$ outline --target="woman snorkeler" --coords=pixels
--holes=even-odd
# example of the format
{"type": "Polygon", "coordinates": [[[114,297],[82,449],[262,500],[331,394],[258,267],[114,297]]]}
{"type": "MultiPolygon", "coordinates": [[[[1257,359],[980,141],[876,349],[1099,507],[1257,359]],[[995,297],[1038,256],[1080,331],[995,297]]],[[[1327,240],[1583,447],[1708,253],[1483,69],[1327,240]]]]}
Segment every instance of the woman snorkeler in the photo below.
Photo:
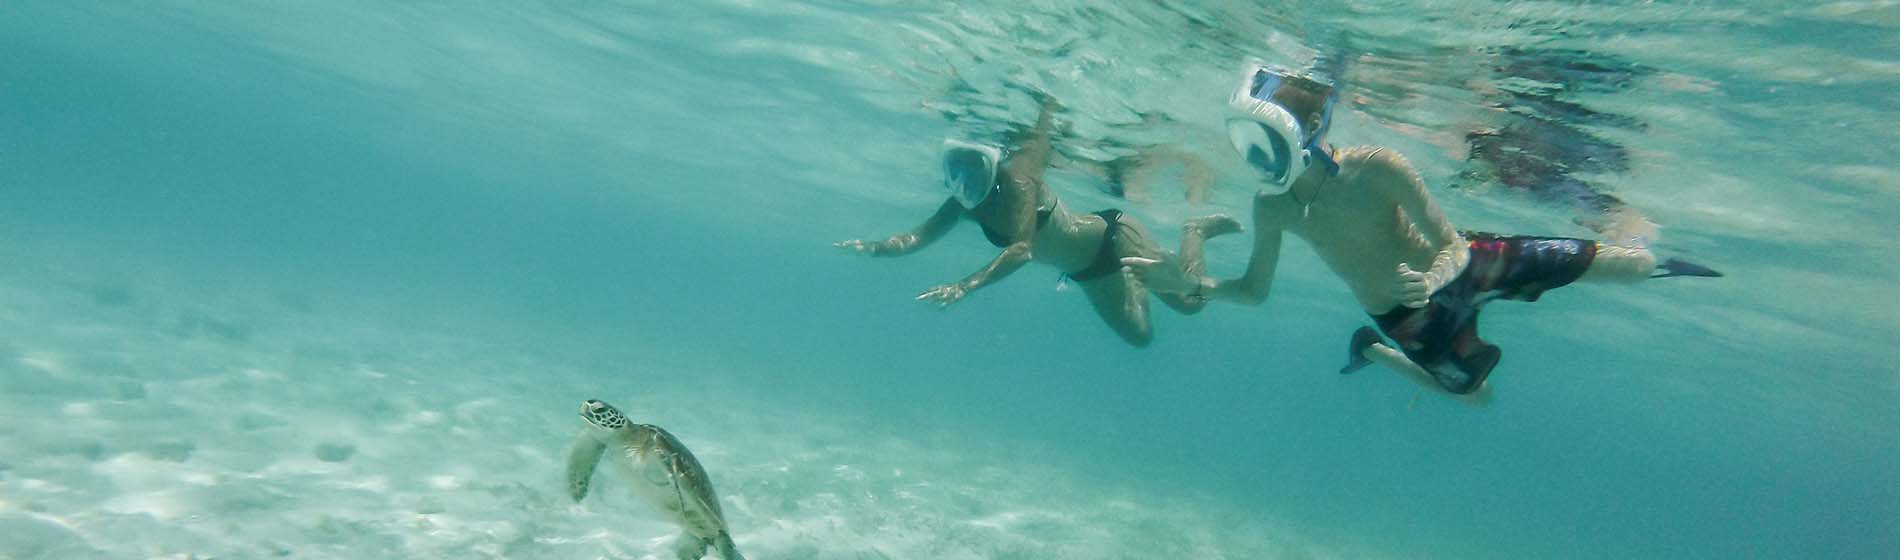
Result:
{"type": "MultiPolygon", "coordinates": [[[[1041,178],[1053,155],[1051,136],[1054,101],[1041,95],[1042,104],[1037,122],[1031,130],[1016,135],[1007,154],[999,147],[946,139],[943,158],[947,199],[930,218],[912,230],[879,241],[847,240],[834,245],[861,254],[883,257],[907,255],[937,240],[964,218],[975,221],[989,241],[1003,251],[992,261],[968,277],[926,290],[915,299],[948,307],[975,291],[1002,279],[1033,260],[1054,266],[1079,285],[1100,317],[1129,344],[1144,348],[1154,337],[1148,313],[1148,291],[1134,275],[1123,272],[1122,257],[1139,257],[1178,264],[1186,275],[1200,275],[1204,270],[1201,247],[1205,239],[1240,231],[1240,223],[1223,215],[1193,219],[1184,225],[1179,258],[1163,249],[1135,218],[1115,209],[1079,214],[1065,207],[1041,178]]],[[[1206,305],[1202,298],[1172,294],[1157,294],[1166,305],[1184,314],[1194,314],[1206,305]]]]}

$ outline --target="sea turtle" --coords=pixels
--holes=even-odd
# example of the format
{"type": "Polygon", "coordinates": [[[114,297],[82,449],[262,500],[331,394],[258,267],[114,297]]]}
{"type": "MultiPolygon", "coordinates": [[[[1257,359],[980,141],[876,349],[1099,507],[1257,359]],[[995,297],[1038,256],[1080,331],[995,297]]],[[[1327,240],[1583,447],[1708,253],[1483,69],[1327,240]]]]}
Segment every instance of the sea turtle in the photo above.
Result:
{"type": "Polygon", "coordinates": [[[616,470],[638,496],[684,530],[676,541],[675,550],[681,560],[698,560],[710,545],[723,560],[745,560],[736,550],[709,478],[692,453],[674,436],[658,426],[631,423],[617,408],[598,400],[586,400],[579,411],[584,425],[572,447],[567,467],[568,490],[577,503],[587,495],[596,465],[605,453],[616,470]]]}

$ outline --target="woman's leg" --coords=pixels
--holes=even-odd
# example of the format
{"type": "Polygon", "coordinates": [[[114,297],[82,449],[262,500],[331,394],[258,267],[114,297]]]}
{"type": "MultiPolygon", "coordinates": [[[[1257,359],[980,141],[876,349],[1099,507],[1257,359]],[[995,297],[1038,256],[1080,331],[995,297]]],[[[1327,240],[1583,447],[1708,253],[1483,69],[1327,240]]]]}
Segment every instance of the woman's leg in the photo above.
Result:
{"type": "MultiPolygon", "coordinates": [[[[1205,276],[1206,268],[1203,247],[1205,240],[1227,234],[1240,232],[1242,228],[1239,222],[1225,215],[1218,214],[1191,219],[1183,226],[1179,262],[1186,276],[1192,278],[1205,276]]],[[[1191,297],[1181,294],[1156,293],[1157,297],[1174,310],[1187,315],[1195,314],[1205,308],[1208,299],[1191,297]]]]}
{"type": "Polygon", "coordinates": [[[1216,214],[1192,219],[1183,225],[1180,256],[1184,272],[1191,277],[1205,275],[1205,265],[1203,251],[1204,240],[1242,231],[1242,227],[1239,222],[1223,214],[1216,214]]]}
{"type": "Polygon", "coordinates": [[[1128,343],[1136,347],[1146,347],[1151,343],[1153,335],[1148,311],[1147,290],[1138,283],[1131,274],[1119,272],[1080,282],[1082,290],[1087,296],[1092,306],[1104,322],[1128,343]]]}
{"type": "MultiPolygon", "coordinates": [[[[1206,272],[1202,247],[1206,239],[1218,236],[1241,231],[1241,224],[1226,215],[1213,215],[1189,220],[1183,227],[1181,251],[1179,255],[1173,255],[1160,248],[1149,232],[1132,216],[1121,214],[1118,223],[1110,226],[1119,228],[1115,245],[1117,258],[1132,256],[1178,263],[1190,277],[1202,275],[1206,272]]],[[[1183,314],[1195,314],[1205,307],[1206,300],[1178,294],[1158,293],[1154,294],[1171,308],[1183,314]]]]}

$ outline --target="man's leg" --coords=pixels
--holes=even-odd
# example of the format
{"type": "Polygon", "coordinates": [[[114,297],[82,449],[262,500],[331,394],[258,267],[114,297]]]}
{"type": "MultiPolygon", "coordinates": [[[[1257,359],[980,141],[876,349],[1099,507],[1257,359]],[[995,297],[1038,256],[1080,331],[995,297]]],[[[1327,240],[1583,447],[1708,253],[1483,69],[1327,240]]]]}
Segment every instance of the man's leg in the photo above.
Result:
{"type": "Polygon", "coordinates": [[[1603,245],[1598,245],[1594,259],[1578,281],[1602,283],[1632,283],[1651,278],[1675,276],[1722,277],[1721,273],[1710,268],[1676,258],[1670,258],[1658,264],[1653,253],[1643,248],[1603,245]]]}
{"type": "Polygon", "coordinates": [[[1400,351],[1385,344],[1370,327],[1362,327],[1354,336],[1353,349],[1356,357],[1366,361],[1355,359],[1340,373],[1350,373],[1369,363],[1376,363],[1400,374],[1424,389],[1456,397],[1467,404],[1478,406],[1489,405],[1491,398],[1490,386],[1481,382],[1474,390],[1461,394],[1453,391],[1434,374],[1410,359],[1400,351]]]}
{"type": "Polygon", "coordinates": [[[1465,376],[1463,383],[1455,387],[1448,387],[1448,390],[1458,394],[1468,394],[1476,391],[1483,386],[1501,358],[1501,351],[1497,346],[1487,343],[1477,336],[1477,319],[1474,315],[1452,341],[1454,361],[1458,368],[1465,376]]]}
{"type": "Polygon", "coordinates": [[[1656,260],[1654,254],[1645,248],[1641,248],[1607,245],[1599,245],[1593,260],[1578,281],[1598,283],[1635,283],[1650,278],[1656,268],[1656,260]]]}

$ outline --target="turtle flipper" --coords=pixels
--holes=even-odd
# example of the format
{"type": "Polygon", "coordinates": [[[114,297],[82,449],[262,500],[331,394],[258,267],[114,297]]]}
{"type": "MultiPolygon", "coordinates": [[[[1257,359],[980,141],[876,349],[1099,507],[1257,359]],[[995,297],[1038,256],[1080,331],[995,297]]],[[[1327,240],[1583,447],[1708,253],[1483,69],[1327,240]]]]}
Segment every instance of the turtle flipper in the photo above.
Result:
{"type": "Polygon", "coordinates": [[[719,556],[720,560],[746,560],[736,549],[736,545],[733,542],[729,533],[722,531],[713,541],[713,547],[719,556]]]}
{"type": "Polygon", "coordinates": [[[570,497],[576,502],[581,501],[589,491],[591,478],[599,461],[605,450],[604,444],[588,434],[582,433],[571,446],[566,469],[567,486],[570,497]]]}
{"type": "Polygon", "coordinates": [[[703,557],[707,546],[707,542],[689,530],[684,530],[675,538],[674,551],[679,560],[698,560],[703,557]]]}

